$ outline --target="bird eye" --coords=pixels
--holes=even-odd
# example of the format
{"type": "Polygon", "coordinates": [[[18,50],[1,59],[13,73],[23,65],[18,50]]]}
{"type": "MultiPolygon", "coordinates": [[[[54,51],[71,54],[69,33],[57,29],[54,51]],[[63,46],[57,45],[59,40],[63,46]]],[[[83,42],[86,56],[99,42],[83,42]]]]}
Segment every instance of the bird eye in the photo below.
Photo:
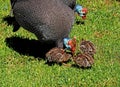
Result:
{"type": "Polygon", "coordinates": [[[83,15],[86,15],[86,13],[83,13],[83,15]]]}

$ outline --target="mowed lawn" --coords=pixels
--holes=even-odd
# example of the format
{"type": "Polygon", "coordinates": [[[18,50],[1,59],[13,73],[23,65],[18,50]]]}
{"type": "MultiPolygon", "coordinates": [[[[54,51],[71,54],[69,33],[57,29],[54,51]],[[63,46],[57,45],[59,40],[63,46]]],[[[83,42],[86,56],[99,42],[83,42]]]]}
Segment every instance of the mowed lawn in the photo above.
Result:
{"type": "MultiPolygon", "coordinates": [[[[120,1],[112,0],[77,0],[77,3],[83,5],[81,6],[87,7],[89,11],[88,12],[87,18],[84,22],[84,24],[74,24],[74,25],[70,34],[70,37],[76,36],[78,45],[82,38],[92,41],[95,45],[97,49],[97,52],[94,59],[95,61],[94,65],[89,69],[84,69],[76,67],[70,66],[61,65],[61,66],[57,64],[50,66],[46,64],[46,60],[42,57],[43,52],[42,50],[46,51],[47,47],[41,46],[43,44],[39,44],[35,35],[27,31],[22,28],[16,32],[12,32],[13,28],[13,27],[7,24],[3,19],[6,16],[10,13],[10,7],[9,0],[0,0],[0,87],[120,87],[120,1]]],[[[70,65],[74,64],[71,60],[68,64],[70,65]]],[[[81,19],[82,18],[76,17],[76,21],[81,19]]]]}

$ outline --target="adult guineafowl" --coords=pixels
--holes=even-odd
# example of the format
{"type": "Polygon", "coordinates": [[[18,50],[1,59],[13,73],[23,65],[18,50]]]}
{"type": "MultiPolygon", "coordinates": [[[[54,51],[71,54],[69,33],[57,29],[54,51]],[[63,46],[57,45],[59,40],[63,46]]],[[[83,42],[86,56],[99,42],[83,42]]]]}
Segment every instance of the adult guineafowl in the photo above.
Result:
{"type": "Polygon", "coordinates": [[[11,0],[13,7],[12,5],[13,14],[17,23],[25,29],[35,34],[37,38],[41,41],[47,41],[54,42],[56,45],[56,47],[60,47],[63,48],[63,39],[69,35],[71,29],[74,22],[74,11],[63,2],[64,1],[58,0],[26,0],[11,0]]]}
{"type": "Polygon", "coordinates": [[[70,7],[71,9],[75,9],[74,8],[76,4],[76,0],[60,0],[64,2],[63,3],[70,7]]]}

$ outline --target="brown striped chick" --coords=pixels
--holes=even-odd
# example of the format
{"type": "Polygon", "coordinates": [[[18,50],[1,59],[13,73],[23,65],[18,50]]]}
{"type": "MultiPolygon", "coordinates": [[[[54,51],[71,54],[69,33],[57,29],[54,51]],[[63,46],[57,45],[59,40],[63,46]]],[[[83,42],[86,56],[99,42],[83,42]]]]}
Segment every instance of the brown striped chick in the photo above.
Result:
{"type": "Polygon", "coordinates": [[[96,52],[96,48],[94,44],[90,41],[87,41],[82,39],[82,42],[80,44],[80,49],[83,53],[87,53],[93,56],[96,52]]]}
{"type": "Polygon", "coordinates": [[[77,56],[73,57],[73,61],[76,62],[74,63],[80,67],[86,68],[90,67],[94,64],[94,60],[93,56],[92,56],[88,54],[82,53],[84,54],[78,54],[77,56]]]}
{"type": "Polygon", "coordinates": [[[67,62],[71,57],[71,55],[66,53],[64,50],[65,49],[54,47],[56,48],[52,48],[49,52],[46,53],[46,58],[48,62],[61,63],[67,62]]]}

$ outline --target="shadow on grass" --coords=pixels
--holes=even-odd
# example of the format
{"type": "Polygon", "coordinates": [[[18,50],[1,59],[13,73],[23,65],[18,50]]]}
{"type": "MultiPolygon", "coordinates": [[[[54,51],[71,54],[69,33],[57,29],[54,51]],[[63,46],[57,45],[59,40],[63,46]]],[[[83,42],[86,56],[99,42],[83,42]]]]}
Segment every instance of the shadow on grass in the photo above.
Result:
{"type": "Polygon", "coordinates": [[[62,63],[50,62],[46,61],[45,64],[47,64],[49,66],[54,66],[56,64],[60,66],[62,66],[62,63]]]}
{"type": "Polygon", "coordinates": [[[78,20],[77,19],[76,24],[79,25],[83,24],[84,26],[85,22],[83,21],[78,20]]]}
{"type": "Polygon", "coordinates": [[[24,55],[33,56],[36,58],[41,58],[45,59],[45,56],[46,52],[47,52],[52,48],[56,45],[55,44],[47,42],[40,42],[37,40],[30,40],[26,38],[17,37],[13,36],[13,37],[8,38],[7,37],[5,41],[8,47],[11,48],[20,54],[24,55]]]}
{"type": "Polygon", "coordinates": [[[15,22],[15,17],[12,17],[8,15],[8,16],[3,17],[3,21],[7,22],[8,25],[13,25],[14,20],[15,22]]]}
{"type": "Polygon", "coordinates": [[[90,67],[81,67],[75,64],[72,64],[71,67],[79,69],[87,70],[92,68],[92,66],[90,67]]]}
{"type": "Polygon", "coordinates": [[[69,60],[61,63],[53,62],[46,61],[45,64],[49,65],[47,66],[52,66],[56,64],[60,66],[67,64],[66,65],[72,60],[69,60]]]}
{"type": "Polygon", "coordinates": [[[16,32],[20,27],[20,26],[17,22],[15,18],[16,17],[12,17],[8,15],[9,16],[6,16],[3,18],[3,22],[4,20],[8,25],[12,25],[13,27],[13,32],[16,32]]]}
{"type": "Polygon", "coordinates": [[[120,0],[116,0],[116,1],[120,2],[120,0]]]}

